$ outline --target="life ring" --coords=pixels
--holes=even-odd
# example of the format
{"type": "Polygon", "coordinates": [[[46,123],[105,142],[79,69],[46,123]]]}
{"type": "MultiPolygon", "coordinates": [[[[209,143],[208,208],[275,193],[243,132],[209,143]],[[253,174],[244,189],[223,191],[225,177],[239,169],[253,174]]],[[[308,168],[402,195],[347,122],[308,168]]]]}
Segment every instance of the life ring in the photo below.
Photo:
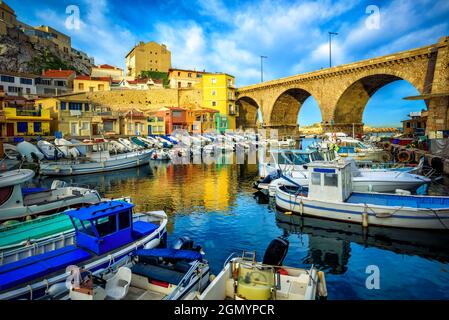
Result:
{"type": "Polygon", "coordinates": [[[406,163],[411,161],[411,153],[408,151],[403,150],[398,153],[397,156],[398,161],[402,163],[406,163]]]}
{"type": "Polygon", "coordinates": [[[381,157],[381,158],[383,162],[387,162],[391,161],[391,155],[388,153],[384,152],[381,157]]]}

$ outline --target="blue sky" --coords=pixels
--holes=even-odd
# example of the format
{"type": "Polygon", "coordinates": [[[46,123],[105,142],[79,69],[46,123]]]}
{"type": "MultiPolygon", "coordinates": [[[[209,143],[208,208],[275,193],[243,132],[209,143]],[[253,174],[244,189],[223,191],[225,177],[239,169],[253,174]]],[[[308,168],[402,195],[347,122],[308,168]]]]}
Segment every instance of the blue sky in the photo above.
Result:
{"type": "MultiPolygon", "coordinates": [[[[155,41],[167,44],[172,53],[172,66],[177,67],[226,72],[236,76],[237,86],[260,82],[260,55],[269,56],[264,65],[264,79],[268,80],[323,68],[328,66],[328,31],[339,32],[333,41],[333,65],[342,64],[435,43],[441,37],[449,34],[449,0],[402,0],[366,1],[344,0],[293,1],[273,0],[256,1],[218,0],[168,0],[162,1],[138,0],[132,1],[110,0],[41,0],[8,0],[8,4],[15,9],[19,20],[32,25],[47,24],[71,36],[73,46],[94,56],[97,63],[106,63],[124,67],[126,53],[139,41],[155,41]],[[74,4],[80,8],[80,29],[68,30],[65,25],[67,16],[66,7],[74,4]],[[366,9],[373,4],[380,10],[379,28],[368,28],[366,22],[372,12],[366,9]]],[[[404,80],[384,87],[372,98],[365,111],[364,121],[371,125],[397,125],[408,112],[419,110],[425,106],[422,102],[403,101],[401,97],[417,94],[416,90],[404,80]],[[379,116],[387,110],[389,117],[379,116]]],[[[313,99],[308,99],[299,114],[299,124],[308,124],[321,121],[321,116],[313,99]]]]}

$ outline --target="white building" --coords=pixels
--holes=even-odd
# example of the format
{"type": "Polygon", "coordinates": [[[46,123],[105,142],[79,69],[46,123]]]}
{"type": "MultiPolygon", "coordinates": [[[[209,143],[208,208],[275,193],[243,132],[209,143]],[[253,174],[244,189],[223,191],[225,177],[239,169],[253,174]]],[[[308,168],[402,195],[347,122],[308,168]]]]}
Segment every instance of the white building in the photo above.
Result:
{"type": "Polygon", "coordinates": [[[20,73],[0,72],[0,91],[4,92],[9,96],[32,96],[36,95],[36,85],[35,81],[37,77],[36,75],[24,74],[20,73]]]}

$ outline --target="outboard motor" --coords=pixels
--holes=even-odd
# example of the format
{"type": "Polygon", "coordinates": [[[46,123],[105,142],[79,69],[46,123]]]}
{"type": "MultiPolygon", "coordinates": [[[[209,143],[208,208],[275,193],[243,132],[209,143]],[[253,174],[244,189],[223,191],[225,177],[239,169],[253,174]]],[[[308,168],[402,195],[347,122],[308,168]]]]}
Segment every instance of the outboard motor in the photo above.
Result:
{"type": "Polygon", "coordinates": [[[265,254],[263,260],[263,264],[277,266],[282,266],[282,264],[287,254],[289,245],[289,241],[288,240],[284,238],[279,237],[271,241],[265,252],[265,254]]]}
{"type": "Polygon", "coordinates": [[[172,247],[173,249],[182,250],[192,250],[193,248],[193,240],[191,239],[187,236],[182,236],[184,237],[181,237],[174,243],[172,247]]]}

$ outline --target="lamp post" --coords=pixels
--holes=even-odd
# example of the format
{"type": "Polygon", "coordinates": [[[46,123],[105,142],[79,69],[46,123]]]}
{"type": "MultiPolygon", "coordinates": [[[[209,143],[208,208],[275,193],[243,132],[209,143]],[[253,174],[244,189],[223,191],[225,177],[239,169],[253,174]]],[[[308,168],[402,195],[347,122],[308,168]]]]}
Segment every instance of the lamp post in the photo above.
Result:
{"type": "Polygon", "coordinates": [[[261,82],[263,82],[263,59],[267,59],[269,57],[265,56],[260,56],[261,60],[261,82]]]}
{"type": "Polygon", "coordinates": [[[332,67],[332,48],[331,43],[332,39],[332,35],[338,35],[338,33],[332,32],[328,32],[329,34],[329,67],[332,67]]]}

